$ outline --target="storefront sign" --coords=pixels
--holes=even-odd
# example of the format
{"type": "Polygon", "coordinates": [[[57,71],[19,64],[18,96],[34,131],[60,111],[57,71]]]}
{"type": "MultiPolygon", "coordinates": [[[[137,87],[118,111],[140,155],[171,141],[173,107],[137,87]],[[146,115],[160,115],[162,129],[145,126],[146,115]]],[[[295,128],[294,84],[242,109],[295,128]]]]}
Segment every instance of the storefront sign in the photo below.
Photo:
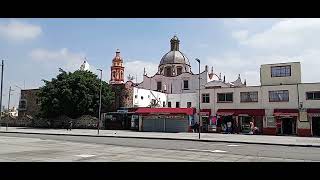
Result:
{"type": "Polygon", "coordinates": [[[105,115],[105,118],[108,119],[112,119],[112,115],[105,115]]]}
{"type": "Polygon", "coordinates": [[[200,112],[200,115],[203,116],[208,116],[209,114],[209,112],[200,112]]]}
{"type": "Polygon", "coordinates": [[[117,110],[118,113],[128,113],[128,110],[117,110]]]}
{"type": "Polygon", "coordinates": [[[244,116],[245,117],[250,115],[247,114],[238,114],[238,116],[244,116]]]}

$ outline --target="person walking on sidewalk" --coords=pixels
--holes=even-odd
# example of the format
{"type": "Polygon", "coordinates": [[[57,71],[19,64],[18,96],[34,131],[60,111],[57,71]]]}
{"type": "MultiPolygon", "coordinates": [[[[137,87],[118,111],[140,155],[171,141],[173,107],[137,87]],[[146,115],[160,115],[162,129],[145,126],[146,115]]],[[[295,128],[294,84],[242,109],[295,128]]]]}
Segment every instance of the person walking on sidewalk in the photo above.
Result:
{"type": "Polygon", "coordinates": [[[250,125],[250,130],[249,134],[253,134],[254,130],[254,124],[251,120],[250,125]]]}
{"type": "Polygon", "coordinates": [[[197,121],[194,125],[194,131],[195,133],[199,132],[199,125],[197,121]]]}
{"type": "Polygon", "coordinates": [[[69,121],[69,129],[71,132],[72,128],[72,121],[69,121]]]}

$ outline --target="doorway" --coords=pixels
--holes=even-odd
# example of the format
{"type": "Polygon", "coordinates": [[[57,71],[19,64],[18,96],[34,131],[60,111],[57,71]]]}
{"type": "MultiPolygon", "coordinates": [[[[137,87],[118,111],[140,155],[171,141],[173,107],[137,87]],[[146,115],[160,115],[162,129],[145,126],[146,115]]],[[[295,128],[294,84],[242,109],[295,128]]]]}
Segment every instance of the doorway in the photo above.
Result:
{"type": "Polygon", "coordinates": [[[201,131],[204,132],[208,132],[209,118],[208,116],[202,116],[202,126],[201,124],[202,128],[201,131]]]}
{"type": "Polygon", "coordinates": [[[320,136],[320,117],[312,117],[312,128],[313,136],[320,136]]]}
{"type": "Polygon", "coordinates": [[[282,118],[282,134],[287,135],[291,135],[297,133],[295,132],[296,126],[296,122],[295,124],[294,118],[282,118]]]}

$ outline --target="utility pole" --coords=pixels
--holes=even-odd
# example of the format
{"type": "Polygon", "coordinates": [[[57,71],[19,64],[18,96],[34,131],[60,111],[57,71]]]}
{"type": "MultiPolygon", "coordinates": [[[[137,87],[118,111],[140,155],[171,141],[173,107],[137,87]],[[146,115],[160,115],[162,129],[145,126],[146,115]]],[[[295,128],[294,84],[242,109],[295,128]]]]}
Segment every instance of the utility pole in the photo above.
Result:
{"type": "MultiPolygon", "coordinates": [[[[15,90],[11,89],[11,85],[9,88],[8,104],[8,114],[9,116],[10,108],[10,104],[11,94],[12,96],[11,92],[15,90]]],[[[8,129],[8,122],[7,120],[6,127],[6,132],[8,129]]]]}
{"type": "Polygon", "coordinates": [[[4,60],[2,60],[2,64],[1,67],[2,65],[1,72],[1,85],[0,100],[0,127],[1,129],[1,124],[2,110],[2,101],[3,87],[3,76],[4,64],[4,60]]]}
{"type": "Polygon", "coordinates": [[[199,140],[200,138],[200,132],[202,127],[201,127],[200,110],[201,112],[200,105],[201,101],[200,90],[200,78],[201,80],[200,75],[200,61],[197,57],[196,61],[199,63],[199,78],[198,76],[199,80],[199,88],[198,86],[199,90],[199,100],[198,98],[199,102],[199,106],[198,104],[199,108],[199,113],[198,111],[199,115],[198,113],[199,123],[199,140]]]}
{"type": "Polygon", "coordinates": [[[96,69],[99,70],[101,74],[100,75],[100,93],[99,108],[99,115],[98,130],[98,134],[99,134],[101,119],[101,101],[102,87],[102,69],[96,69]]]}

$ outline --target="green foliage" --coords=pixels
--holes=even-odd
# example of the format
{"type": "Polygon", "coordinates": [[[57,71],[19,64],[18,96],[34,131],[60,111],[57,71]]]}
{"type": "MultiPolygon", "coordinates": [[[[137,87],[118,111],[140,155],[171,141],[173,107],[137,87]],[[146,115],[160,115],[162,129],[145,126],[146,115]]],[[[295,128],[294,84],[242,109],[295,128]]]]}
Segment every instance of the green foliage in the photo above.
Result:
{"type": "MultiPolygon", "coordinates": [[[[76,118],[82,115],[87,115],[98,116],[99,105],[100,85],[100,80],[98,76],[89,71],[81,71],[79,70],[72,73],[59,69],[60,73],[56,78],[54,78],[50,81],[43,80],[45,84],[40,90],[39,95],[41,103],[41,115],[44,117],[55,117],[61,115],[66,115],[72,118],[76,118]]],[[[102,112],[108,111],[110,107],[114,100],[114,94],[111,90],[111,86],[102,80],[102,112]]]]}

